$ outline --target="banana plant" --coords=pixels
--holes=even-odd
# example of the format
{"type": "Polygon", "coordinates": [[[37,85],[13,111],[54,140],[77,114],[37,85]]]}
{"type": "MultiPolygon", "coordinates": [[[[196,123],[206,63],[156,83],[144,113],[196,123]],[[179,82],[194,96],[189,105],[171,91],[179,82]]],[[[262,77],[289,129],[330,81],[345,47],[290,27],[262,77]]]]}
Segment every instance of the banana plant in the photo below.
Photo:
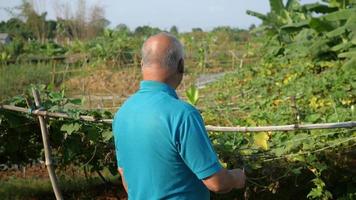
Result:
{"type": "Polygon", "coordinates": [[[187,100],[189,104],[190,103],[192,105],[196,106],[198,102],[199,98],[199,92],[197,88],[193,85],[186,91],[187,100]]]}
{"type": "Polygon", "coordinates": [[[299,11],[301,8],[299,1],[300,0],[288,0],[285,5],[282,0],[269,0],[270,8],[271,6],[271,11],[265,15],[254,11],[248,10],[247,9],[247,14],[258,18],[262,20],[263,22],[262,29],[264,30],[268,30],[270,33],[275,34],[280,32],[280,27],[287,24],[291,24],[299,22],[305,20],[308,16],[304,13],[299,11]]]}
{"type": "Polygon", "coordinates": [[[348,7],[356,4],[356,1],[354,0],[324,0],[322,1],[327,3],[332,7],[336,7],[340,9],[345,9],[350,8],[348,7]]]}
{"type": "Polygon", "coordinates": [[[277,50],[272,52],[272,56],[285,55],[311,56],[314,60],[333,59],[345,59],[347,65],[352,65],[349,63],[353,63],[356,56],[356,0],[324,0],[323,3],[318,3],[299,5],[299,1],[295,0],[290,0],[284,5],[282,0],[270,0],[271,11],[266,15],[251,11],[247,13],[263,20],[262,28],[272,34],[271,41],[278,41],[277,50]],[[319,15],[314,15],[315,12],[319,15]],[[306,53],[300,53],[301,51],[306,53]]]}
{"type": "MultiPolygon", "coordinates": [[[[336,54],[338,58],[350,58],[356,57],[356,6],[349,4],[346,9],[344,9],[345,5],[341,4],[337,4],[342,6],[340,6],[337,11],[327,13],[318,17],[312,18],[307,21],[305,21],[303,25],[299,24],[292,25],[286,26],[281,27],[282,29],[287,28],[287,29],[292,27],[297,28],[310,28],[317,32],[321,39],[315,41],[313,45],[311,45],[310,52],[315,58],[322,54],[329,53],[336,54]],[[323,47],[321,49],[315,47],[323,47]]],[[[312,10],[320,10],[324,7],[323,11],[327,11],[323,5],[319,7],[313,7],[312,10]]],[[[336,7],[329,7],[329,11],[336,7]]]]}

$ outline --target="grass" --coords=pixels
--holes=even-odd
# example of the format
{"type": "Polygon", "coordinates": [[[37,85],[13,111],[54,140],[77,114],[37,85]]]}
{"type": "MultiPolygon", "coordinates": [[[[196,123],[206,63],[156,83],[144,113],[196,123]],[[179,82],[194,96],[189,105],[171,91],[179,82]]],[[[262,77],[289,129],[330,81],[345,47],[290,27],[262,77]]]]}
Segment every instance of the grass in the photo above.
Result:
{"type": "MultiPolygon", "coordinates": [[[[122,193],[123,190],[119,181],[121,179],[117,176],[110,176],[110,178],[105,177],[113,183],[113,185],[106,185],[99,177],[95,177],[86,179],[86,178],[82,176],[74,177],[60,177],[59,180],[61,190],[65,199],[95,199],[99,198],[98,195],[106,197],[111,196],[118,196],[120,192],[122,193]]],[[[6,180],[0,180],[0,195],[1,199],[54,199],[54,195],[50,181],[47,179],[33,177],[29,178],[10,177],[6,180]]]]}
{"type": "Polygon", "coordinates": [[[0,100],[4,99],[4,98],[20,94],[31,84],[49,84],[51,80],[51,65],[33,64],[10,64],[12,65],[0,66],[0,100]]]}
{"type": "Polygon", "coordinates": [[[35,63],[13,64],[5,65],[0,67],[0,101],[13,96],[22,94],[32,84],[42,84],[47,85],[52,84],[56,87],[61,87],[64,80],[68,80],[74,76],[81,75],[87,75],[92,72],[90,69],[83,69],[79,66],[75,65],[68,66],[64,64],[56,64],[55,66],[51,63],[35,63]]]}

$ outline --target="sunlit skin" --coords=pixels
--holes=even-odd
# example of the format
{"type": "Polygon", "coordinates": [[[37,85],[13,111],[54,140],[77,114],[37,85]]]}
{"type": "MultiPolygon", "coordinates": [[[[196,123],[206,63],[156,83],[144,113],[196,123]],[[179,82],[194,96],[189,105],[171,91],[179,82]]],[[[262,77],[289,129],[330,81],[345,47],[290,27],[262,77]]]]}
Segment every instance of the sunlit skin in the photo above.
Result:
{"type": "Polygon", "coordinates": [[[176,89],[181,82],[183,77],[184,65],[184,60],[182,57],[179,61],[175,66],[162,66],[160,61],[169,47],[172,45],[172,39],[163,34],[159,34],[151,37],[146,41],[144,45],[145,45],[147,49],[150,49],[152,59],[149,59],[152,61],[148,64],[141,63],[143,80],[149,80],[161,82],[165,83],[169,85],[173,88],[176,89]]]}

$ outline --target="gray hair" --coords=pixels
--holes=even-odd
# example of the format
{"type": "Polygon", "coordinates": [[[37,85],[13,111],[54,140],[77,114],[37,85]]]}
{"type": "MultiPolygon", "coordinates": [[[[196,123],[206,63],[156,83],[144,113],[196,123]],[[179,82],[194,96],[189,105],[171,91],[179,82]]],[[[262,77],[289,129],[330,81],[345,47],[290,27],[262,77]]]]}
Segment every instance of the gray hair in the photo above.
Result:
{"type": "Polygon", "coordinates": [[[171,44],[160,58],[158,56],[153,54],[152,49],[147,47],[146,42],[144,43],[142,48],[141,51],[143,65],[149,65],[155,62],[159,62],[161,66],[171,67],[175,67],[178,63],[181,58],[183,58],[184,54],[183,47],[179,40],[174,36],[168,33],[164,32],[157,34],[166,36],[171,40],[171,44]]]}

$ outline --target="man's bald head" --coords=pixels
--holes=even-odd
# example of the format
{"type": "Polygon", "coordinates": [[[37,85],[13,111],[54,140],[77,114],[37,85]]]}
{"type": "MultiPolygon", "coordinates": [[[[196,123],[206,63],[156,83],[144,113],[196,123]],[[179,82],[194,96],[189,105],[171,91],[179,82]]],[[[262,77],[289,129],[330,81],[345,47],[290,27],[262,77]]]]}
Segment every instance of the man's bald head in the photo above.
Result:
{"type": "Polygon", "coordinates": [[[169,85],[174,88],[177,88],[182,81],[184,69],[183,48],[181,44],[173,35],[166,33],[159,33],[159,34],[152,36],[145,41],[142,48],[142,74],[144,80],[149,80],[161,82],[165,83],[169,85]]]}
{"type": "Polygon", "coordinates": [[[154,35],[147,39],[143,45],[141,52],[142,54],[142,67],[148,67],[154,65],[162,67],[176,68],[180,60],[183,59],[183,48],[181,44],[177,38],[170,34],[163,32],[158,34],[154,35]]]}

